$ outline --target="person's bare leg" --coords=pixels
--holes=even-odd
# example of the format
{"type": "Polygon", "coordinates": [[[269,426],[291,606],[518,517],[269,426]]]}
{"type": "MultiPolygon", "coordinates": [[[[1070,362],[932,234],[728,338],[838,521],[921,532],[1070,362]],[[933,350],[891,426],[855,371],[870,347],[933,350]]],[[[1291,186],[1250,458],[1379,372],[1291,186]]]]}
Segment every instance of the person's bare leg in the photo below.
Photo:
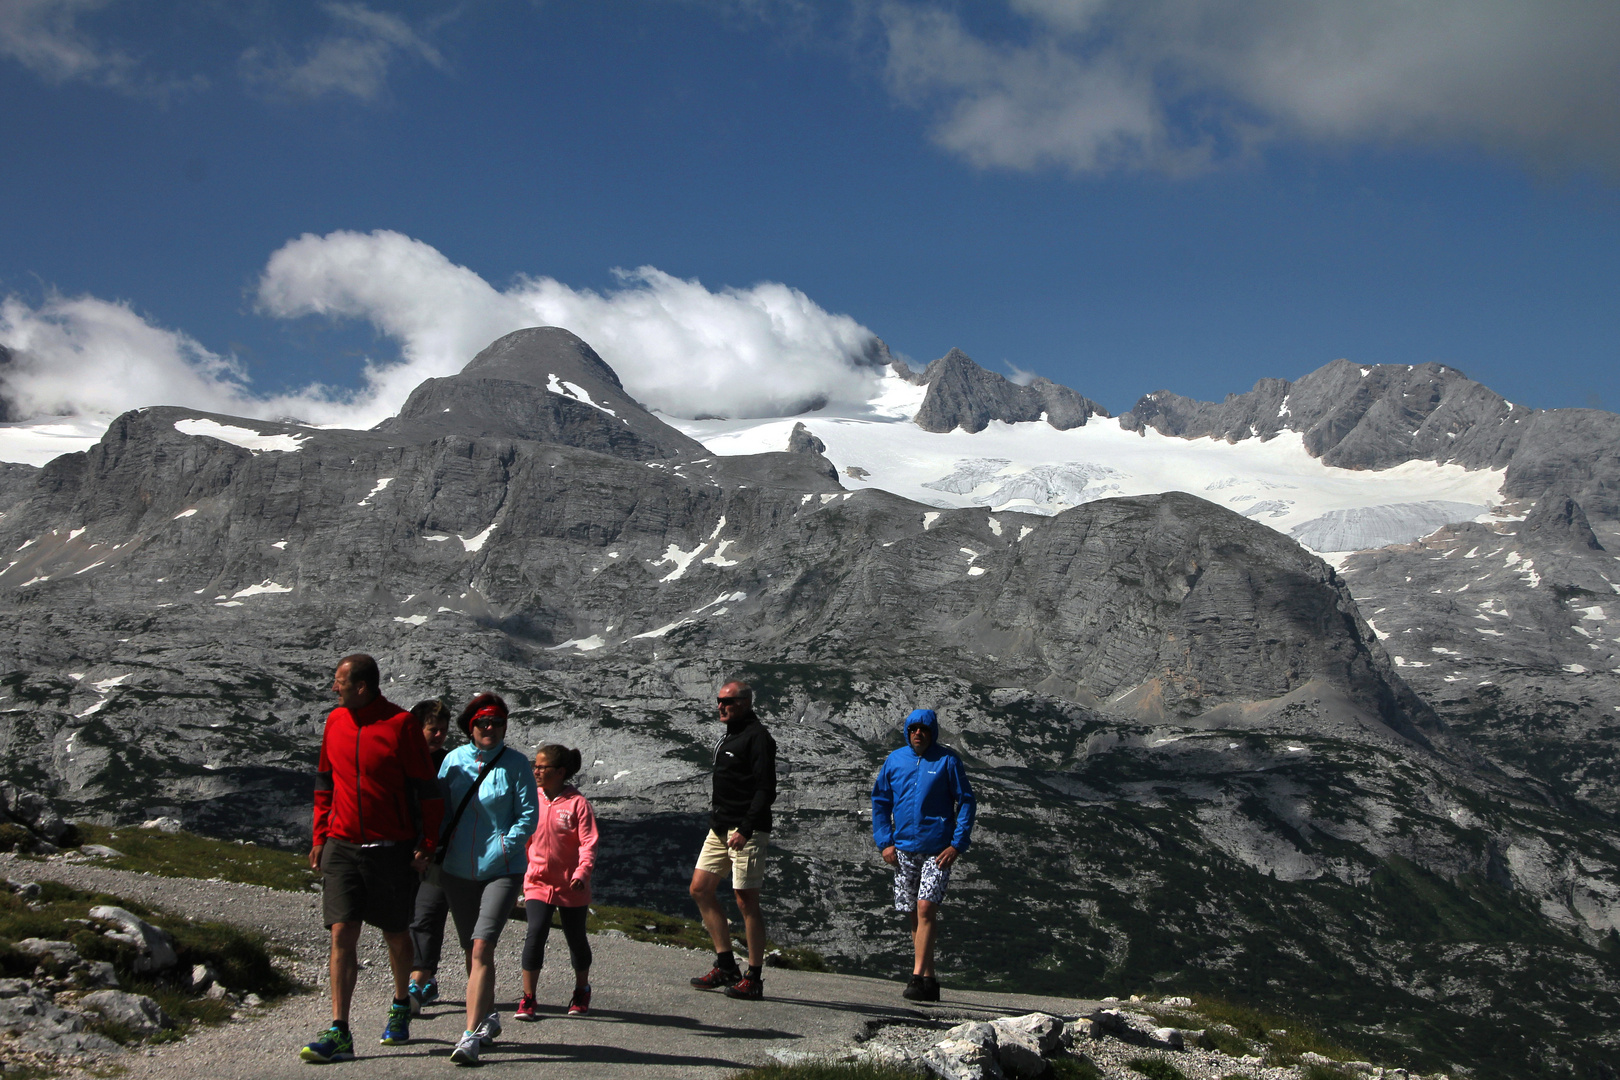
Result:
{"type": "Polygon", "coordinates": [[[701,920],[709,933],[716,953],[731,952],[730,927],[724,911],[717,897],[719,875],[701,870],[694,870],[689,892],[699,911],[701,920]]]}
{"type": "Polygon", "coordinates": [[[526,995],[532,997],[536,995],[537,986],[538,970],[523,969],[521,976],[522,991],[526,995]]]}
{"type": "Polygon", "coordinates": [[[576,981],[576,989],[584,989],[589,987],[589,968],[581,969],[575,969],[576,981]]]}
{"type": "Polygon", "coordinates": [[[394,1001],[405,1000],[408,996],[410,973],[414,957],[414,946],[408,930],[391,933],[383,933],[389,950],[389,957],[394,983],[394,1001]]]}
{"type": "Polygon", "coordinates": [[[469,955],[469,976],[466,994],[467,1012],[466,1030],[473,1030],[492,1010],[495,975],[494,950],[487,940],[475,939],[469,955]]]}
{"type": "Polygon", "coordinates": [[[358,973],[357,948],[363,924],[357,921],[333,924],[331,928],[331,942],[329,958],[329,974],[331,990],[333,1020],[347,1022],[358,973]]]}
{"type": "Polygon", "coordinates": [[[914,974],[930,977],[934,977],[934,951],[937,905],[931,901],[919,899],[917,912],[908,914],[914,938],[914,974]]]}
{"type": "Polygon", "coordinates": [[[760,904],[760,889],[734,889],[734,896],[743,917],[748,953],[748,962],[751,967],[757,967],[763,964],[766,941],[765,925],[760,904]]]}

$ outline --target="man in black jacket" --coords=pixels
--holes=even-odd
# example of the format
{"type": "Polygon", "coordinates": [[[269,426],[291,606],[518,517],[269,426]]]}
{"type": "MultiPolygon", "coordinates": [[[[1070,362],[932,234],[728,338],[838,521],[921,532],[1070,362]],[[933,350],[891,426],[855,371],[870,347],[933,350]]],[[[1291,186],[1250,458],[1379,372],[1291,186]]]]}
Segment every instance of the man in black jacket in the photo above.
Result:
{"type": "Polygon", "coordinates": [[[714,968],[706,975],[690,980],[699,989],[723,988],[729,997],[758,1000],[762,997],[762,968],[766,934],[759,896],[764,874],[764,860],[776,787],[774,740],[752,710],[752,690],[746,682],[730,681],[721,688],[718,699],[720,717],[726,728],[715,749],[711,821],[689,889],[717,951],[714,968]],[[730,872],[734,896],[743,918],[749,957],[747,973],[740,972],[731,948],[729,924],[716,892],[722,876],[730,872]]]}

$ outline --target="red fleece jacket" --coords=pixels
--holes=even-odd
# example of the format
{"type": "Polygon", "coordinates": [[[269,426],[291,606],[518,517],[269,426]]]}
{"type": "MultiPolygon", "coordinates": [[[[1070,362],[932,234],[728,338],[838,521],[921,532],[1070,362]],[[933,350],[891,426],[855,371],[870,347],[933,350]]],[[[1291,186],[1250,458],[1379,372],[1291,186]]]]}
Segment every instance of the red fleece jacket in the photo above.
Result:
{"type": "Polygon", "coordinates": [[[318,846],[331,837],[359,845],[387,841],[415,845],[431,851],[438,842],[444,803],[418,721],[407,712],[380,696],[354,713],[341,706],[329,713],[323,735],[314,795],[313,843],[318,846]]]}

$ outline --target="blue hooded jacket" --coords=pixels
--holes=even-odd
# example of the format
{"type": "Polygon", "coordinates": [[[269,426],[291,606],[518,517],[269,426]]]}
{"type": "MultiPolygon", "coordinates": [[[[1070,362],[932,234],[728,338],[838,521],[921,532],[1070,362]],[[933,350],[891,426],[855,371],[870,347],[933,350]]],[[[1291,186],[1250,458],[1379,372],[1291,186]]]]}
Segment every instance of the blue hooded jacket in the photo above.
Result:
{"type": "Polygon", "coordinates": [[[446,800],[445,825],[491,756],[502,757],[484,780],[448,842],[442,870],[459,878],[480,881],[526,872],[528,863],[527,843],[538,822],[537,788],[529,760],[503,743],[483,751],[469,741],[448,754],[440,768],[440,785],[446,800]]]}
{"type": "Polygon", "coordinates": [[[958,753],[938,742],[938,722],[934,711],[920,708],[907,715],[905,729],[919,722],[926,724],[932,737],[928,749],[920,755],[907,743],[890,754],[881,767],[872,788],[873,837],[879,851],[891,845],[908,854],[935,855],[949,846],[965,852],[969,844],[977,803],[958,753]]]}

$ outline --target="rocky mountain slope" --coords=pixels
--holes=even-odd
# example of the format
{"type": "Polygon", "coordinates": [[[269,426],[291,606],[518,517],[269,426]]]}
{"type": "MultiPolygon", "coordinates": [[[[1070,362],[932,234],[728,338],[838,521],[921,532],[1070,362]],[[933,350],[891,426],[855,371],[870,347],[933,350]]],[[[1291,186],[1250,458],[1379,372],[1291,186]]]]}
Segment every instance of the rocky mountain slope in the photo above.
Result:
{"type": "MultiPolygon", "coordinates": [[[[395,701],[497,688],[514,704],[514,742],[559,741],[585,749],[583,785],[608,823],[599,885],[604,898],[680,909],[705,802],[714,687],[734,674],[754,681],[784,758],[772,933],[814,944],[847,969],[887,974],[896,965],[894,918],[863,814],[869,780],[909,707],[936,706],[982,789],[981,829],[953,888],[943,964],[957,977],[1077,994],[1201,988],[1309,1010],[1383,1056],[1478,1065],[1482,1075],[1568,1075],[1612,1053],[1620,1007],[1620,863],[1610,806],[1575,778],[1574,737],[1535,724],[1542,764],[1528,764],[1430,685],[1387,610],[1372,614],[1372,564],[1344,575],[1255,519],[1185,493],[1103,499],[1049,517],[924,506],[878,489],[849,490],[809,436],[789,451],[720,458],[636,405],[589,347],[565,331],[542,327],[498,340],[455,377],[424,383],[397,418],[370,432],[323,430],[158,407],[120,416],[97,446],[11,480],[1,519],[0,756],[8,775],[102,818],[181,816],[190,827],[296,845],[306,837],[309,775],[335,658],[361,648],[379,656],[395,701]]],[[[1536,566],[1605,558],[1582,540],[1572,508],[1535,518],[1536,566]]],[[[1515,697],[1490,733],[1523,724],[1515,697]]],[[[1403,610],[1427,614],[1430,600],[1411,589],[1403,610]]]]}
{"type": "Polygon", "coordinates": [[[1620,416],[1595,409],[1534,410],[1515,405],[1452,368],[1439,364],[1367,366],[1340,359],[1298,380],[1261,379],[1249,393],[1230,395],[1221,403],[1195,401],[1163,390],[1148,394],[1120,419],[1123,427],[1186,437],[1271,438],[1283,431],[1302,432],[1307,451],[1331,465],[1351,469],[1384,469],[1411,460],[1454,462],[1472,469],[1506,469],[1503,492],[1508,498],[1537,498],[1554,485],[1579,500],[1588,510],[1609,517],[1620,515],[1620,416]]]}

